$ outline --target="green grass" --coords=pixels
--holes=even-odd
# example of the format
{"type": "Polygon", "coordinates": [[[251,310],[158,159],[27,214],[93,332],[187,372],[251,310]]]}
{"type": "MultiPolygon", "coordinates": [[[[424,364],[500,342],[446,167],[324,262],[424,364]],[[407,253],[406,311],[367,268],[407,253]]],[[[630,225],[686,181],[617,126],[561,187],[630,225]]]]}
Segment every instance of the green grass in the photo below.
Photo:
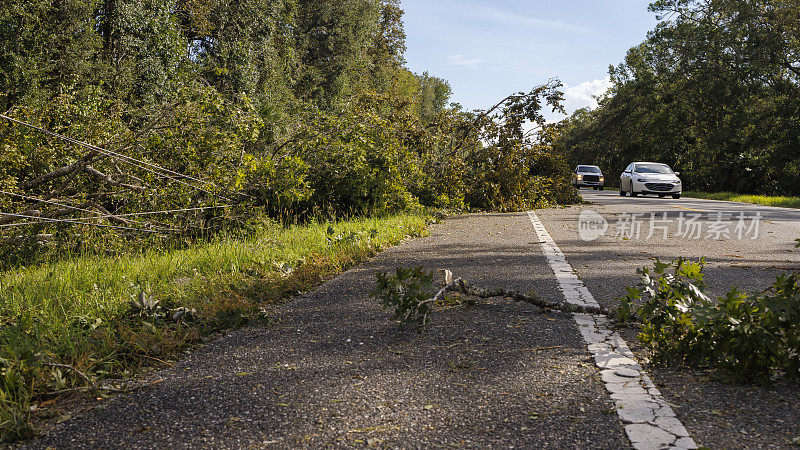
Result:
{"type": "Polygon", "coordinates": [[[730,201],[754,204],[768,206],[772,206],[792,208],[800,208],[800,197],[775,196],[753,195],[746,195],[729,192],[710,193],[693,191],[684,191],[683,195],[687,197],[716,200],[730,201]]]}
{"type": "Polygon", "coordinates": [[[354,220],[331,225],[322,223],[284,228],[278,226],[262,230],[246,240],[222,239],[212,243],[179,251],[152,251],[141,255],[83,258],[0,272],[0,436],[6,441],[31,436],[29,408],[57,391],[86,388],[88,384],[78,371],[89,376],[93,383],[103,379],[129,376],[141,364],[168,357],[199,341],[205,335],[253,321],[267,319],[262,307],[309,289],[385,247],[397,244],[406,237],[423,234],[428,219],[420,215],[402,214],[390,217],[354,220]],[[158,300],[159,307],[150,312],[136,311],[128,302],[142,295],[158,300]],[[194,309],[189,320],[174,321],[173,313],[180,307],[194,309]],[[70,366],[56,368],[55,363],[70,366]]]}

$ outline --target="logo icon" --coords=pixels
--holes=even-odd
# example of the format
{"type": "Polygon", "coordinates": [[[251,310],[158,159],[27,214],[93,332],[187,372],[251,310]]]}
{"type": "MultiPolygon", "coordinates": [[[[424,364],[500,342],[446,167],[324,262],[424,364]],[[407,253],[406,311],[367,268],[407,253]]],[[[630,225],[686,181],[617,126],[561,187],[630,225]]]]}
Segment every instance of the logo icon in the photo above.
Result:
{"type": "Polygon", "coordinates": [[[587,242],[596,241],[601,236],[605,235],[608,229],[609,225],[606,219],[596,212],[592,210],[583,210],[579,216],[578,227],[578,232],[579,236],[582,240],[587,242]]]}

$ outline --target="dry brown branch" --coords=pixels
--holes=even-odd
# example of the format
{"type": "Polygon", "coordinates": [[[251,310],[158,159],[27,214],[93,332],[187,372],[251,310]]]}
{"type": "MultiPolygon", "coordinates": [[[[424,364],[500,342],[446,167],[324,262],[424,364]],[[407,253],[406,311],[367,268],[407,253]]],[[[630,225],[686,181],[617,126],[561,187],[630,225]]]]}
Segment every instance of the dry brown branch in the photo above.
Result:
{"type": "Polygon", "coordinates": [[[129,221],[120,217],[114,215],[101,205],[95,204],[95,208],[99,211],[111,222],[126,225],[130,223],[129,221]]]}
{"type": "Polygon", "coordinates": [[[136,354],[136,356],[152,360],[168,366],[173,368],[173,364],[170,363],[154,357],[142,354],[136,354]]]}
{"type": "Polygon", "coordinates": [[[146,190],[144,187],[129,184],[125,183],[115,180],[109,175],[103,173],[93,167],[87,164],[83,169],[85,172],[95,177],[96,178],[116,187],[121,187],[142,192],[146,190]]]}
{"type": "Polygon", "coordinates": [[[45,395],[49,396],[77,392],[83,392],[92,390],[97,389],[103,391],[114,393],[128,393],[133,390],[127,389],[119,389],[110,387],[106,385],[100,386],[94,386],[78,387],[59,390],[46,392],[41,393],[40,395],[45,395]]]}
{"type": "Polygon", "coordinates": [[[69,370],[77,374],[86,381],[86,383],[92,387],[95,387],[96,385],[93,380],[92,380],[85,374],[71,365],[57,363],[43,362],[42,364],[46,366],[51,367],[69,370]]]}
{"type": "Polygon", "coordinates": [[[69,165],[60,168],[31,180],[22,183],[20,186],[23,190],[29,190],[51,180],[65,176],[79,170],[99,153],[96,151],[90,151],[83,157],[77,161],[69,165]]]}
{"type": "Polygon", "coordinates": [[[543,309],[557,310],[569,313],[578,313],[604,315],[611,317],[616,317],[615,313],[601,306],[577,305],[569,303],[557,302],[551,302],[536,296],[519,293],[514,291],[501,288],[485,289],[473,286],[463,279],[459,278],[450,285],[446,286],[446,289],[481,298],[502,297],[510,298],[514,300],[528,303],[543,309]]]}

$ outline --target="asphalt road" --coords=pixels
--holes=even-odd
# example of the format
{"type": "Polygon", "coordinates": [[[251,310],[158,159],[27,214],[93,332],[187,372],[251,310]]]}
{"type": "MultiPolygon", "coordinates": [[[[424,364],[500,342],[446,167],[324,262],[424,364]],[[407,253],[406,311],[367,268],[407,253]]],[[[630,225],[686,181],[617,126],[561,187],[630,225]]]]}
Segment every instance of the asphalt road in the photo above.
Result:
{"type": "Polygon", "coordinates": [[[128,395],[120,395],[86,414],[58,425],[51,433],[29,444],[33,448],[291,448],[352,447],[415,448],[447,447],[626,448],[631,446],[573,319],[569,314],[540,311],[527,304],[498,299],[472,308],[456,307],[436,311],[425,334],[400,327],[370,294],[375,288],[375,271],[418,265],[431,269],[447,268],[477,284],[537,293],[557,302],[563,300],[525,212],[516,214],[479,214],[453,218],[430,227],[430,236],[412,240],[384,252],[366,264],[345,273],[311,293],[272,310],[273,325],[253,326],[234,332],[202,348],[148,380],[151,384],[128,395]]]}
{"type": "MultiPolygon", "coordinates": [[[[601,377],[571,316],[498,299],[473,308],[457,307],[438,310],[427,333],[401,329],[369,294],[374,287],[374,272],[418,264],[430,269],[447,268],[477,284],[534,293],[558,302],[564,299],[526,213],[511,214],[476,214],[456,217],[432,226],[428,237],[411,240],[338,277],[313,292],[270,311],[275,324],[246,327],[221,338],[146,380],[151,383],[128,395],[120,395],[81,416],[56,426],[49,434],[28,444],[34,448],[146,448],[353,447],[426,448],[430,447],[625,448],[630,445],[601,377]]],[[[769,284],[775,274],[800,265],[800,255],[792,244],[800,235],[800,211],[691,199],[621,198],[614,192],[583,191],[587,204],[536,211],[539,218],[597,301],[610,305],[636,280],[635,269],[652,263],[652,258],[707,258],[707,281],[713,293],[721,294],[732,285],[758,290],[769,284]],[[760,215],[758,235],[718,239],[706,229],[722,229],[714,213],[760,215]],[[588,243],[579,236],[579,217],[591,209],[609,223],[604,235],[588,243]],[[677,236],[680,214],[703,214],[700,238],[677,236]],[[641,213],[641,235],[623,233],[628,215],[641,213]],[[650,213],[662,219],[667,215],[666,227],[648,240],[650,213]]],[[[645,353],[634,345],[635,335],[624,336],[697,444],[726,448],[786,447],[800,432],[800,391],[796,384],[779,383],[769,388],[727,385],[695,371],[647,367],[645,353]]]]}
{"type": "MultiPolygon", "coordinates": [[[[679,257],[695,260],[706,259],[705,279],[709,293],[723,295],[734,286],[750,291],[760,291],[772,283],[777,275],[800,267],[800,249],[795,249],[795,239],[800,238],[800,210],[688,198],[620,197],[616,191],[581,190],[586,204],[536,212],[566,256],[568,261],[598,301],[607,306],[614,306],[626,287],[639,281],[635,269],[652,265],[654,257],[666,262],[679,257]],[[720,222],[718,213],[732,218],[728,228],[734,231],[740,213],[750,218],[760,217],[756,240],[751,232],[741,240],[736,232],[729,236],[708,235],[709,225],[720,222]],[[595,241],[585,242],[580,236],[578,223],[581,213],[588,210],[595,211],[608,222],[608,230],[595,241]],[[681,213],[686,221],[690,214],[700,214],[702,226],[700,237],[680,235],[686,230],[685,222],[680,223],[681,213]],[[667,225],[667,239],[660,228],[648,240],[651,214],[660,220],[666,212],[667,225]],[[630,233],[631,214],[637,214],[642,228],[638,238],[630,233]]],[[[734,385],[719,381],[714,372],[684,367],[673,368],[647,364],[647,352],[638,345],[635,329],[622,330],[622,334],[659,389],[698,444],[714,448],[795,448],[800,439],[800,383],[780,379],[770,386],[734,385]]]]}
{"type": "Polygon", "coordinates": [[[624,287],[637,284],[636,269],[652,265],[654,258],[667,262],[680,257],[691,260],[706,259],[706,282],[711,293],[721,295],[734,286],[751,291],[762,290],[774,280],[775,276],[792,268],[800,268],[800,249],[795,248],[795,239],[800,238],[800,210],[688,198],[620,197],[616,191],[596,191],[584,189],[580,192],[588,204],[539,211],[538,215],[573,267],[597,300],[607,306],[614,306],[618,298],[625,294],[624,287]],[[594,241],[584,241],[579,234],[579,217],[586,210],[595,211],[609,223],[606,233],[594,241]],[[744,225],[741,240],[736,229],[741,213],[744,225]],[[699,215],[694,229],[688,224],[694,215],[699,215]],[[633,222],[639,225],[639,235],[631,231],[633,222]],[[751,228],[756,217],[759,229],[751,228]],[[650,237],[651,222],[655,231],[650,237]],[[718,231],[728,230],[729,236],[718,231]],[[663,227],[667,227],[666,240],[663,227]],[[683,235],[688,228],[692,232],[683,235]]]}

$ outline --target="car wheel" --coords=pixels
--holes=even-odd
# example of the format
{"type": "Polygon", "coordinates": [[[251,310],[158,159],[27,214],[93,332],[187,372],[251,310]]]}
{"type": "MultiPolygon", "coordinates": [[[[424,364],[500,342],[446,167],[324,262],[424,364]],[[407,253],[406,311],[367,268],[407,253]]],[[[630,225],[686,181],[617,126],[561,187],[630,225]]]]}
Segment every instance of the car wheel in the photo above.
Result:
{"type": "Polygon", "coordinates": [[[634,197],[638,197],[639,193],[636,192],[632,190],[630,193],[631,196],[634,197]]]}
{"type": "Polygon", "coordinates": [[[598,190],[603,191],[604,189],[604,187],[602,186],[598,188],[598,190]]]}
{"type": "Polygon", "coordinates": [[[658,194],[659,199],[660,198],[664,198],[666,194],[658,194]]]}
{"type": "Polygon", "coordinates": [[[681,194],[674,194],[671,196],[675,199],[679,199],[681,198],[681,194]]]}
{"type": "Polygon", "coordinates": [[[619,190],[619,194],[621,197],[625,197],[626,196],[626,192],[621,188],[619,190]]]}

